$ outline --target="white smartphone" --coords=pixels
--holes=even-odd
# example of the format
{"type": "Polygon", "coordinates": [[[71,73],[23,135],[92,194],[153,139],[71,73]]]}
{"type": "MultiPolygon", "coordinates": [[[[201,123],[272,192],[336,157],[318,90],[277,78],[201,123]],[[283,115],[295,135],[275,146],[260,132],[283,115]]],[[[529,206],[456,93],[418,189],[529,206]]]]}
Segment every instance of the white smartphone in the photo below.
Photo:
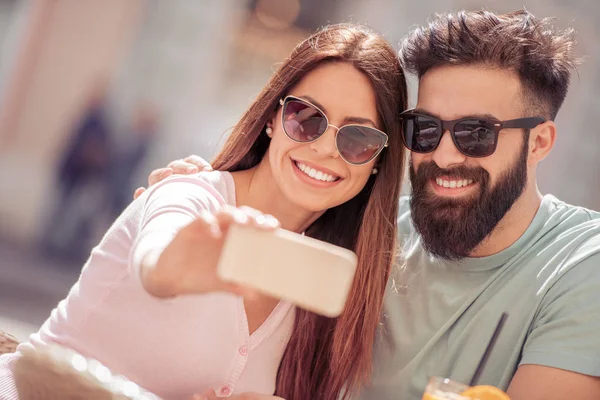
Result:
{"type": "Polygon", "coordinates": [[[285,230],[261,231],[253,227],[233,225],[229,230],[219,261],[217,273],[222,279],[256,289],[266,294],[289,301],[302,308],[329,317],[339,316],[343,310],[355,275],[357,264],[357,257],[354,252],[328,243],[285,230]]]}

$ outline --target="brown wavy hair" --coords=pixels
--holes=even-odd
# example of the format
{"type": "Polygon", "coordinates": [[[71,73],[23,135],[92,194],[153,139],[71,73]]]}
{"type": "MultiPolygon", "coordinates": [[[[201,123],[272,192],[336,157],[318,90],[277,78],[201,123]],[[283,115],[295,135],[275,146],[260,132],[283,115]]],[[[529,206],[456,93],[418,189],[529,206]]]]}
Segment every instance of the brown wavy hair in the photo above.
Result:
{"type": "Polygon", "coordinates": [[[345,310],[338,318],[328,318],[303,310],[297,310],[294,329],[280,365],[277,378],[276,394],[290,400],[334,400],[347,397],[369,382],[372,368],[372,350],[376,331],[380,321],[383,298],[392,264],[396,254],[396,223],[404,164],[405,151],[400,138],[399,113],[407,108],[406,80],[395,51],[382,36],[365,27],[351,24],[339,24],[325,27],[298,45],[284,62],[236,125],[221,151],[212,162],[213,168],[232,172],[251,168],[261,161],[271,141],[264,132],[267,122],[277,110],[279,99],[284,97],[309,71],[325,62],[342,62],[350,64],[369,78],[375,92],[378,112],[384,130],[389,136],[389,145],[378,158],[379,173],[371,177],[361,192],[348,202],[328,210],[306,230],[306,235],[355,251],[358,257],[358,267],[345,310]]]}
{"type": "Polygon", "coordinates": [[[552,27],[552,18],[537,18],[527,10],[520,10],[505,14],[498,14],[488,11],[462,11],[457,13],[441,14],[435,16],[428,25],[416,28],[403,40],[400,51],[403,67],[408,71],[414,73],[420,78],[429,70],[438,66],[449,65],[464,65],[481,64],[511,70],[519,76],[522,86],[526,107],[532,115],[539,114],[550,120],[555,118],[566,96],[572,72],[581,61],[574,56],[575,39],[572,28],[562,31],[552,27]]]}

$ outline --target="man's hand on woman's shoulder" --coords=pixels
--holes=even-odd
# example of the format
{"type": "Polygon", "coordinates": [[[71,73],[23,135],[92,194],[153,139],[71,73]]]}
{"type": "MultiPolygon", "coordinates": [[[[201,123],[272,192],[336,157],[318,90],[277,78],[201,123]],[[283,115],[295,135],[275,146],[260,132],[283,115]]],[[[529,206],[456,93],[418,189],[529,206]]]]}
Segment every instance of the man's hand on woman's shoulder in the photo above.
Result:
{"type": "MultiPolygon", "coordinates": [[[[150,174],[148,178],[148,186],[151,186],[174,174],[185,175],[193,174],[199,172],[212,170],[212,166],[205,160],[199,156],[191,155],[185,158],[173,161],[167,165],[167,167],[155,169],[150,174]]],[[[134,199],[137,199],[147,188],[141,187],[134,192],[134,199]]]]}

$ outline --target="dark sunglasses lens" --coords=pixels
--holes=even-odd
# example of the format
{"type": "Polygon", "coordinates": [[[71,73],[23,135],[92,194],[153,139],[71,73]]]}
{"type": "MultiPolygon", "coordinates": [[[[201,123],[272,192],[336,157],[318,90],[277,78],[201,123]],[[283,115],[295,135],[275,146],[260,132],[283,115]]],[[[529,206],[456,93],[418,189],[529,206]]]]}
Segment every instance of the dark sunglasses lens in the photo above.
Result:
{"type": "Polygon", "coordinates": [[[300,142],[307,142],[315,140],[327,130],[327,122],[325,117],[320,111],[313,107],[300,101],[290,100],[285,103],[282,119],[284,130],[289,137],[294,140],[300,142]]]}
{"type": "Polygon", "coordinates": [[[464,120],[456,124],[454,128],[454,132],[456,143],[460,151],[469,156],[476,157],[485,157],[491,155],[495,149],[497,136],[494,131],[493,122],[476,119],[472,120],[464,120]]]}
{"type": "Polygon", "coordinates": [[[421,153],[427,153],[433,151],[439,143],[441,130],[437,121],[430,117],[418,115],[406,115],[402,118],[403,124],[403,134],[405,145],[409,150],[421,153]]]}
{"type": "Polygon", "coordinates": [[[338,150],[341,156],[348,162],[352,164],[363,164],[371,160],[380,153],[386,144],[387,136],[378,130],[363,126],[356,126],[352,125],[343,127],[340,129],[336,137],[338,150]]]}

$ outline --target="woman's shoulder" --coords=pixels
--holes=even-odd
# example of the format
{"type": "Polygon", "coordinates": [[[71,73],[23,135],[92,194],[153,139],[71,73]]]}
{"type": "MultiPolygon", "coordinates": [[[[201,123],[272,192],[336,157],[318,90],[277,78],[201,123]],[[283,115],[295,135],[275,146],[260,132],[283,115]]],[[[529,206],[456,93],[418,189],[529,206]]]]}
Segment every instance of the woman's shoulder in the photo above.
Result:
{"type": "Polygon", "coordinates": [[[235,185],[231,173],[224,171],[206,171],[188,175],[173,175],[150,187],[148,191],[148,199],[155,197],[186,198],[209,198],[218,202],[231,205],[235,205],[235,185]]]}

